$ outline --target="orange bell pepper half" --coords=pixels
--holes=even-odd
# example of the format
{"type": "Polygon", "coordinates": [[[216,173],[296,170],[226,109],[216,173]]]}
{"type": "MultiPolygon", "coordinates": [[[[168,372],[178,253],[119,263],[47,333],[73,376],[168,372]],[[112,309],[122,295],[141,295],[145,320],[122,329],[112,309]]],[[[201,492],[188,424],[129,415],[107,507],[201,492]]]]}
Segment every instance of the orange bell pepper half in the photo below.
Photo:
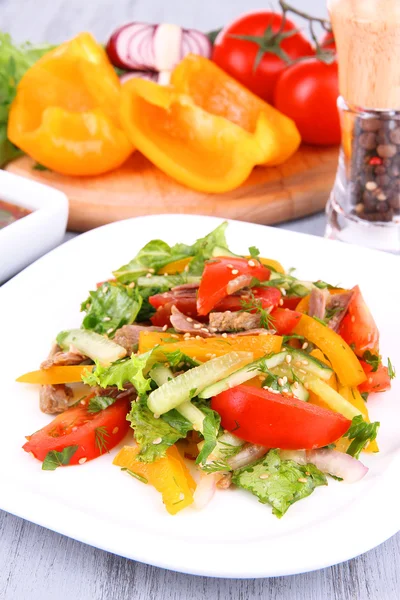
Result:
{"type": "Polygon", "coordinates": [[[156,488],[162,495],[163,502],[168,512],[173,515],[189,505],[193,503],[193,495],[196,485],[187,468],[181,456],[175,446],[170,447],[167,451],[166,456],[154,462],[150,463],[143,462],[137,459],[137,455],[139,451],[139,447],[132,447],[126,446],[122,448],[114,459],[113,464],[126,469],[131,472],[141,477],[156,488]]]}
{"type": "Polygon", "coordinates": [[[72,40],[59,46],[45,55],[28,70],[18,85],[16,97],[11,106],[8,127],[8,139],[41,164],[57,172],[69,175],[97,175],[118,167],[126,160],[133,150],[133,146],[122,129],[119,120],[120,82],[103,49],[89,33],[82,33],[72,40]]]}
{"type": "Polygon", "coordinates": [[[180,349],[186,355],[203,362],[215,357],[224,355],[232,351],[241,351],[253,353],[254,359],[260,358],[266,354],[279,352],[282,344],[282,337],[273,335],[255,335],[231,337],[224,338],[220,337],[214,337],[198,339],[184,339],[182,335],[174,335],[172,338],[170,333],[146,332],[141,332],[139,339],[139,353],[144,353],[158,345],[162,346],[158,351],[172,352],[180,349]]]}
{"type": "Polygon", "coordinates": [[[258,130],[261,114],[265,120],[264,126],[265,136],[261,141],[264,154],[263,163],[269,165],[278,165],[285,161],[298,149],[301,139],[295,123],[289,118],[254,94],[211,61],[198,55],[187,55],[177,66],[171,74],[171,84],[177,92],[190,96],[196,105],[212,115],[223,117],[252,134],[258,130]]]}
{"type": "Polygon", "coordinates": [[[88,370],[92,369],[92,365],[79,365],[75,366],[53,366],[48,369],[42,369],[24,374],[16,379],[16,382],[45,385],[52,385],[66,383],[72,383],[81,382],[82,375],[88,370]]]}

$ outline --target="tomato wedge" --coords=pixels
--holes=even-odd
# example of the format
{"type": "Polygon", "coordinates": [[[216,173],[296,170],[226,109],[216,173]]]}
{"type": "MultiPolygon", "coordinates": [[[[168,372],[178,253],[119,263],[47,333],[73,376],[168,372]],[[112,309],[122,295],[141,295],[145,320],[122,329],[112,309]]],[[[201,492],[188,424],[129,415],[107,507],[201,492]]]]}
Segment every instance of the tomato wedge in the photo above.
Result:
{"type": "Polygon", "coordinates": [[[276,330],[279,335],[289,335],[293,330],[301,317],[301,313],[296,311],[285,308],[275,308],[271,313],[271,317],[273,320],[271,326],[276,330]]]}
{"type": "Polygon", "coordinates": [[[350,428],[351,422],[340,414],[293,398],[286,398],[278,394],[272,393],[265,389],[259,389],[249,386],[241,385],[224,392],[212,398],[211,407],[221,415],[221,426],[245,441],[271,448],[294,449],[312,449],[322,447],[333,442],[343,435],[350,428]]]}
{"type": "Polygon", "coordinates": [[[89,397],[84,400],[85,404],[80,404],[59,415],[48,425],[26,438],[29,440],[24,444],[23,449],[39,460],[43,461],[50,450],[61,451],[66,447],[78,445],[78,449],[72,456],[69,464],[73,465],[80,464],[98,457],[117,445],[125,436],[129,428],[126,416],[130,409],[130,398],[122,398],[104,410],[96,413],[89,413],[88,409],[89,397]]]}
{"type": "Polygon", "coordinates": [[[197,300],[197,311],[199,315],[206,315],[224,298],[228,295],[227,287],[229,282],[243,275],[248,275],[262,281],[268,280],[270,276],[270,270],[263,265],[256,259],[246,259],[231,257],[224,258],[220,257],[206,262],[200,284],[197,300]]]}
{"type": "Polygon", "coordinates": [[[354,347],[354,351],[358,356],[362,357],[365,351],[369,350],[374,354],[379,354],[379,331],[366,303],[365,302],[358,286],[353,288],[353,295],[348,307],[348,311],[340,326],[339,333],[344,340],[351,346],[354,347]]]}
{"type": "Polygon", "coordinates": [[[367,380],[358,386],[358,390],[362,393],[382,392],[391,389],[391,382],[388,371],[387,367],[381,364],[380,363],[376,371],[372,371],[373,367],[369,364],[364,361],[360,360],[360,363],[367,377],[367,380]]]}

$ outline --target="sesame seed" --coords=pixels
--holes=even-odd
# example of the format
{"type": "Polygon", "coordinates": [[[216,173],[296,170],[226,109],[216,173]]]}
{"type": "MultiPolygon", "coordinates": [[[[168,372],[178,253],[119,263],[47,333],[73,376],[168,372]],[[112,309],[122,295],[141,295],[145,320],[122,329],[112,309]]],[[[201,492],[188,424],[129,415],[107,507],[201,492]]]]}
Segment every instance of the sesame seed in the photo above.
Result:
{"type": "Polygon", "coordinates": [[[208,353],[204,356],[206,356],[206,358],[211,358],[212,357],[212,353],[208,353]]]}
{"type": "Polygon", "coordinates": [[[370,384],[373,383],[373,379],[371,376],[368,380],[368,381],[370,384]]]}
{"type": "Polygon", "coordinates": [[[185,497],[184,493],[182,491],[179,496],[179,500],[183,500],[185,497]]]}
{"type": "Polygon", "coordinates": [[[168,325],[166,324],[162,327],[162,331],[164,331],[164,332],[168,329],[168,325]]]}
{"type": "Polygon", "coordinates": [[[372,191],[377,189],[377,183],[373,181],[369,181],[365,184],[365,188],[369,191],[372,191]]]}
{"type": "Polygon", "coordinates": [[[261,382],[264,380],[264,376],[263,375],[259,375],[258,377],[261,382]]]}
{"type": "Polygon", "coordinates": [[[212,355],[212,359],[216,358],[217,356],[214,352],[212,355]]]}
{"type": "Polygon", "coordinates": [[[78,428],[79,427],[75,426],[73,427],[72,427],[71,431],[73,432],[77,430],[78,428]]]}
{"type": "Polygon", "coordinates": [[[279,305],[282,306],[284,302],[282,298],[279,300],[279,305]]]}
{"type": "Polygon", "coordinates": [[[298,360],[296,361],[295,362],[295,366],[300,367],[301,367],[302,363],[303,362],[298,360]]]}
{"type": "Polygon", "coordinates": [[[209,331],[214,333],[217,332],[217,328],[215,327],[211,327],[210,326],[209,331]]]}
{"type": "Polygon", "coordinates": [[[249,259],[248,264],[250,267],[255,267],[256,265],[254,261],[252,260],[250,260],[249,259]]]}
{"type": "Polygon", "coordinates": [[[90,303],[87,303],[86,305],[86,309],[89,309],[90,307],[90,303]]]}
{"type": "Polygon", "coordinates": [[[154,439],[152,443],[154,444],[152,445],[157,445],[161,443],[162,442],[162,438],[160,437],[158,437],[154,439]]]}
{"type": "Polygon", "coordinates": [[[195,338],[196,340],[200,340],[203,338],[199,335],[196,335],[195,338]]]}
{"type": "Polygon", "coordinates": [[[227,268],[232,269],[234,268],[232,264],[228,263],[230,264],[227,264],[227,268]]]}
{"type": "Polygon", "coordinates": [[[299,478],[298,481],[299,482],[303,483],[307,483],[307,478],[299,478]]]}
{"type": "Polygon", "coordinates": [[[307,372],[303,369],[299,369],[299,371],[301,374],[305,374],[306,376],[307,372]]]}
{"type": "Polygon", "coordinates": [[[78,460],[79,465],[80,464],[84,464],[87,460],[87,458],[86,457],[82,457],[82,458],[78,460]]]}
{"type": "Polygon", "coordinates": [[[293,384],[295,389],[298,389],[299,387],[299,383],[296,381],[295,380],[294,384],[293,384]]]}
{"type": "Polygon", "coordinates": [[[107,330],[107,334],[109,334],[113,332],[113,328],[110,328],[107,330]]]}
{"type": "Polygon", "coordinates": [[[153,268],[149,268],[148,271],[149,273],[154,274],[155,273],[155,269],[153,268]]]}
{"type": "Polygon", "coordinates": [[[267,473],[262,473],[259,477],[259,479],[264,480],[268,478],[269,476],[269,474],[267,473]]]}
{"type": "Polygon", "coordinates": [[[202,327],[201,330],[201,331],[205,333],[209,333],[209,331],[206,327],[202,327]]]}
{"type": "Polygon", "coordinates": [[[305,350],[308,346],[308,342],[304,342],[302,346],[302,349],[305,350]]]}
{"type": "Polygon", "coordinates": [[[179,339],[179,335],[173,334],[171,334],[170,337],[176,339],[180,340],[179,339]]]}
{"type": "Polygon", "coordinates": [[[290,355],[286,355],[285,360],[287,364],[290,364],[292,360],[292,356],[290,355]]]}
{"type": "Polygon", "coordinates": [[[183,337],[186,342],[188,340],[193,338],[191,338],[191,334],[188,332],[184,334],[183,337]]]}
{"type": "Polygon", "coordinates": [[[378,201],[385,201],[387,198],[387,196],[382,192],[378,194],[376,198],[377,198],[378,201]]]}
{"type": "Polygon", "coordinates": [[[114,427],[113,431],[112,429],[112,434],[114,434],[118,433],[119,429],[119,427],[114,427]]]}
{"type": "Polygon", "coordinates": [[[239,270],[238,269],[234,269],[231,271],[232,275],[237,275],[239,274],[239,270]]]}
{"type": "Polygon", "coordinates": [[[283,378],[278,378],[278,382],[279,386],[283,386],[284,384],[283,378]]]}
{"type": "Polygon", "coordinates": [[[186,321],[190,323],[194,322],[192,321],[194,320],[190,317],[186,317],[186,321]]]}
{"type": "Polygon", "coordinates": [[[288,381],[287,375],[286,377],[285,375],[282,379],[284,384],[285,385],[288,381]]]}
{"type": "Polygon", "coordinates": [[[186,265],[183,270],[185,271],[183,272],[188,272],[189,270],[189,265],[186,265]]]}
{"type": "Polygon", "coordinates": [[[280,288],[280,290],[283,296],[286,296],[287,292],[286,291],[284,288],[280,288]]]}
{"type": "Polygon", "coordinates": [[[310,476],[310,472],[306,471],[305,474],[308,476],[310,476]]]}
{"type": "Polygon", "coordinates": [[[152,276],[152,274],[148,272],[145,277],[147,278],[151,278],[152,276]]]}
{"type": "Polygon", "coordinates": [[[364,207],[363,203],[358,203],[355,207],[355,212],[359,214],[363,212],[364,208],[364,207]]]}
{"type": "Polygon", "coordinates": [[[130,287],[131,289],[135,287],[135,282],[133,281],[128,285],[129,289],[130,287]]]}
{"type": "Polygon", "coordinates": [[[307,364],[308,366],[309,362],[308,360],[304,360],[303,359],[302,364],[306,366],[307,364]]]}
{"type": "Polygon", "coordinates": [[[193,325],[194,329],[201,329],[202,327],[203,326],[199,323],[194,323],[193,325]]]}
{"type": "Polygon", "coordinates": [[[354,323],[355,321],[355,317],[353,314],[351,317],[351,322],[354,323]]]}
{"type": "Polygon", "coordinates": [[[222,337],[225,338],[229,337],[228,336],[226,332],[224,332],[223,334],[222,332],[222,337]]]}
{"type": "Polygon", "coordinates": [[[160,418],[160,414],[154,413],[154,415],[153,415],[155,419],[159,419],[160,418]]]}
{"type": "Polygon", "coordinates": [[[103,318],[103,320],[104,322],[112,320],[110,319],[112,318],[107,316],[103,318]]]}
{"type": "Polygon", "coordinates": [[[81,400],[80,403],[80,404],[84,406],[86,404],[85,400],[81,400]]]}

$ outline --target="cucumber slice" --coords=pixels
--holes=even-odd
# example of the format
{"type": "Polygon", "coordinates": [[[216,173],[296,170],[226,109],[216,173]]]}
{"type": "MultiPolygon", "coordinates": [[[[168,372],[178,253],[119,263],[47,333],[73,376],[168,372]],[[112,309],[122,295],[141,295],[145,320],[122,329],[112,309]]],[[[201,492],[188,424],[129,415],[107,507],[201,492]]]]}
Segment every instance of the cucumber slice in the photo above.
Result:
{"type": "Polygon", "coordinates": [[[321,361],[302,351],[290,348],[288,351],[292,357],[292,361],[290,364],[290,366],[297,369],[301,369],[323,380],[329,380],[332,374],[333,374],[333,370],[327,365],[321,361]]]}
{"type": "Polygon", "coordinates": [[[174,378],[172,371],[167,367],[161,364],[156,364],[158,365],[152,368],[149,374],[153,380],[159,387],[170,380],[174,378]]]}
{"type": "Polygon", "coordinates": [[[226,390],[237,386],[263,373],[262,368],[271,369],[282,363],[285,359],[287,352],[283,351],[266,358],[262,358],[249,364],[233,373],[227,377],[205,388],[199,395],[200,398],[207,399],[212,397],[226,390]]]}
{"type": "Polygon", "coordinates": [[[242,258],[244,257],[236,254],[235,254],[228,249],[220,246],[215,246],[212,251],[212,257],[231,257],[242,258]]]}
{"type": "Polygon", "coordinates": [[[99,362],[103,366],[107,366],[119,359],[123,358],[127,354],[126,349],[107,338],[94,332],[82,329],[72,329],[72,330],[60,332],[56,339],[57,343],[64,351],[68,351],[71,345],[84,355],[99,362]]]}
{"type": "Polygon", "coordinates": [[[138,278],[137,283],[139,287],[144,287],[151,288],[155,287],[164,288],[166,287],[170,289],[171,288],[184,283],[200,283],[200,276],[186,276],[183,281],[181,276],[154,275],[150,277],[143,276],[138,278]]]}
{"type": "Polygon", "coordinates": [[[172,380],[165,383],[160,387],[149,394],[148,401],[148,407],[155,414],[163,414],[175,408],[195,395],[197,395],[208,386],[225,377],[245,364],[250,362],[253,357],[252,353],[246,352],[230,352],[228,354],[215,358],[176,377],[172,380]]]}
{"type": "Polygon", "coordinates": [[[176,409],[179,413],[187,419],[193,425],[193,429],[202,433],[203,431],[203,422],[205,418],[205,414],[201,410],[191,403],[191,401],[186,401],[179,405],[176,409]]]}
{"type": "Polygon", "coordinates": [[[290,388],[293,394],[293,396],[302,401],[303,401],[307,402],[309,398],[309,393],[302,383],[297,382],[297,385],[293,384],[290,385],[290,388]]]}

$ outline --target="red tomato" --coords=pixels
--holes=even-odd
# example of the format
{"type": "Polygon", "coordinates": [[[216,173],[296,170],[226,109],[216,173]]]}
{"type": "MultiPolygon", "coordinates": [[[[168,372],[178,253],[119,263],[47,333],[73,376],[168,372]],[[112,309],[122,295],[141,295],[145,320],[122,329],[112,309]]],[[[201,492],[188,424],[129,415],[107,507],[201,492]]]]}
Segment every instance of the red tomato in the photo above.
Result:
{"type": "Polygon", "coordinates": [[[335,51],[336,51],[335,39],[334,38],[333,32],[326,31],[320,41],[320,45],[322,48],[329,49],[335,51]]]}
{"type": "Polygon", "coordinates": [[[272,38],[280,29],[282,25],[282,15],[271,12],[263,11],[244,15],[223,29],[215,41],[212,58],[215,63],[249,89],[267,102],[271,103],[273,98],[273,91],[279,76],[288,65],[275,53],[281,49],[292,59],[307,56],[313,56],[315,53],[310,43],[298,30],[295,24],[286,19],[282,29],[282,33],[294,32],[284,39],[272,38]],[[251,36],[253,39],[240,39],[235,36],[251,36]],[[258,62],[258,55],[262,51],[261,60],[258,62]]]}
{"type": "Polygon", "coordinates": [[[358,356],[362,357],[365,351],[370,350],[374,355],[379,355],[379,332],[375,322],[362,296],[360,289],[357,285],[353,290],[353,295],[349,305],[347,313],[342,322],[339,329],[339,334],[349,345],[353,347],[355,352],[358,356]]]}
{"type": "Polygon", "coordinates": [[[271,312],[271,316],[273,320],[271,326],[276,330],[279,335],[288,335],[292,332],[302,315],[300,312],[295,311],[288,309],[276,308],[271,312]]]}
{"type": "Polygon", "coordinates": [[[361,393],[365,392],[369,393],[376,392],[385,391],[391,388],[391,383],[390,378],[388,372],[388,368],[380,364],[375,372],[371,371],[373,367],[369,364],[361,360],[360,363],[364,371],[367,376],[367,380],[357,387],[361,393]]]}
{"type": "Polygon", "coordinates": [[[341,414],[292,398],[286,398],[278,394],[274,394],[265,389],[241,385],[224,392],[212,398],[211,407],[221,415],[221,426],[245,441],[262,445],[268,448],[297,449],[312,449],[322,447],[333,442],[342,436],[352,423],[341,414]]]}
{"type": "Polygon", "coordinates": [[[228,295],[227,286],[229,282],[242,275],[249,275],[261,281],[265,281],[269,279],[271,271],[255,259],[249,259],[230,257],[222,257],[206,262],[201,280],[197,298],[197,313],[200,315],[206,315],[224,298],[228,295]]]}
{"type": "Polygon", "coordinates": [[[283,302],[282,306],[283,308],[287,308],[294,311],[301,300],[303,298],[299,296],[284,296],[283,298],[283,302]]]}
{"type": "MultiPolygon", "coordinates": [[[[281,293],[279,289],[271,287],[254,287],[252,290],[255,299],[255,303],[260,303],[261,307],[265,309],[278,306],[281,297],[281,293]]],[[[241,295],[233,295],[227,296],[223,299],[214,307],[213,311],[218,312],[230,311],[234,312],[242,310],[244,309],[243,303],[252,303],[252,299],[249,300],[250,296],[244,293],[241,295]]],[[[256,312],[253,310],[249,310],[249,312],[256,312]]]]}
{"type": "Polygon", "coordinates": [[[25,451],[31,453],[38,459],[43,461],[50,450],[60,451],[69,446],[78,446],[69,463],[76,466],[83,457],[88,461],[98,457],[112,448],[120,442],[126,434],[129,428],[126,416],[130,409],[130,398],[120,399],[106,409],[96,413],[88,413],[87,406],[89,398],[86,398],[86,404],[71,408],[59,415],[49,424],[27,438],[28,440],[23,447],[25,451]],[[104,440],[105,447],[102,447],[101,439],[104,440]]]}
{"type": "Polygon", "coordinates": [[[339,94],[338,85],[338,70],[337,63],[326,64],[316,59],[310,59],[288,67],[280,77],[275,88],[274,97],[274,104],[278,110],[294,120],[300,132],[303,141],[310,144],[323,145],[330,145],[339,144],[341,140],[341,133],[339,115],[336,102],[339,94]]]}

